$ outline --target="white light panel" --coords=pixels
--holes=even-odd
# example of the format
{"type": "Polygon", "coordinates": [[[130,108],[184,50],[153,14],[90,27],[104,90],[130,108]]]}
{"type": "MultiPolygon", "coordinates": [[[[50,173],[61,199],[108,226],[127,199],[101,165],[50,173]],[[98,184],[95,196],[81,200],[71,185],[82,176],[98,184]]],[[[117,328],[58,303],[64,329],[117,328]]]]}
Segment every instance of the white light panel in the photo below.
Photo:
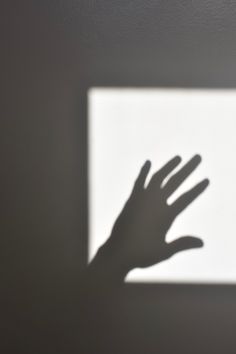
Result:
{"type": "Polygon", "coordinates": [[[210,187],[182,213],[176,220],[167,235],[167,242],[184,235],[200,236],[204,242],[204,248],[181,252],[168,260],[146,269],[136,269],[129,273],[126,281],[147,282],[236,283],[236,118],[236,90],[169,89],[141,89],[91,88],[88,93],[89,117],[89,260],[93,257],[99,247],[109,236],[114,223],[130,193],[141,166],[149,158],[152,162],[152,173],[177,154],[183,158],[182,164],[198,152],[202,157],[202,163],[184,183],[173,196],[173,199],[207,176],[210,180],[210,187]]]}

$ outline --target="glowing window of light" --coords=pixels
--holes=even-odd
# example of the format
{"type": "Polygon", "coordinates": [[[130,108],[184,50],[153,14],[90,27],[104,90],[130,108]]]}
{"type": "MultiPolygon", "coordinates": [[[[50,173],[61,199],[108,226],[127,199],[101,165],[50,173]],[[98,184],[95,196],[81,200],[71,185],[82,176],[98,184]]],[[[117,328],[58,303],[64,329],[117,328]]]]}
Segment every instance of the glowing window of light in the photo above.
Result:
{"type": "Polygon", "coordinates": [[[150,268],[133,270],[127,277],[127,281],[149,282],[236,283],[236,115],[236,90],[170,89],[141,89],[91,88],[88,93],[89,105],[89,260],[93,257],[99,247],[109,237],[112,226],[128,197],[141,166],[146,159],[152,160],[152,173],[159,168],[172,157],[177,154],[182,156],[183,163],[196,153],[200,154],[203,160],[200,166],[183,184],[173,196],[173,199],[207,176],[211,182],[210,187],[177,218],[167,235],[167,242],[180,236],[187,235],[200,236],[205,242],[204,248],[182,252],[168,260],[150,268]]]}

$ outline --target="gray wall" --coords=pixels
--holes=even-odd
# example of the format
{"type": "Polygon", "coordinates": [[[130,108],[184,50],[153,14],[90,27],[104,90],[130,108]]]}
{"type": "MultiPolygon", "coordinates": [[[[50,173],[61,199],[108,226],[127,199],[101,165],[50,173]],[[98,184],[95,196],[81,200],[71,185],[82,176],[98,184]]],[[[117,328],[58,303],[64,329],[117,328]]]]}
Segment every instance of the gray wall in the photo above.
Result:
{"type": "MultiPolygon", "coordinates": [[[[236,87],[236,4],[232,1],[185,1],[113,0],[55,1],[3,1],[1,3],[1,98],[1,194],[1,296],[6,315],[3,319],[2,326],[4,353],[77,353],[80,330],[77,325],[76,312],[76,296],[78,273],[85,266],[87,247],[87,147],[86,88],[92,86],[173,86],[196,87],[236,87]]],[[[104,333],[110,328],[114,329],[109,332],[110,343],[103,352],[124,353],[222,353],[235,353],[236,303],[236,291],[234,287],[140,285],[129,286],[111,302],[112,311],[100,330],[104,333]]]]}

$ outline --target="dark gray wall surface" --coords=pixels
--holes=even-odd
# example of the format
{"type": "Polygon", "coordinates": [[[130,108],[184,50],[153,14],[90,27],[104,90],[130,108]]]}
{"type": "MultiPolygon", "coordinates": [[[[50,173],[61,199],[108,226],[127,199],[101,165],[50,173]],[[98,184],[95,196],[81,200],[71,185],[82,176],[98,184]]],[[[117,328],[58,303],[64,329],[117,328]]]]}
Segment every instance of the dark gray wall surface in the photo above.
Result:
{"type": "MultiPolygon", "coordinates": [[[[3,353],[79,353],[80,331],[77,325],[76,310],[77,276],[86,263],[87,241],[87,144],[86,91],[89,86],[172,86],[199,87],[236,87],[236,5],[234,1],[204,0],[188,1],[106,0],[96,1],[92,0],[10,1],[2,0],[1,5],[1,131],[1,248],[1,302],[6,314],[1,323],[3,353]]],[[[109,315],[98,332],[100,336],[107,332],[109,339],[103,353],[235,353],[236,303],[236,287],[201,286],[147,285],[129,285],[108,304],[109,315]]]]}

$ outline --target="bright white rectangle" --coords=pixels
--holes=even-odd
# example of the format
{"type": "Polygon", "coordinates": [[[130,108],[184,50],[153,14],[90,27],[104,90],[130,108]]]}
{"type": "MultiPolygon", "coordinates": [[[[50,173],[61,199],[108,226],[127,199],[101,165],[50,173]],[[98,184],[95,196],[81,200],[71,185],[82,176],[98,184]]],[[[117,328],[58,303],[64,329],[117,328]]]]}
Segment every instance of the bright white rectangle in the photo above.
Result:
{"type": "Polygon", "coordinates": [[[204,241],[204,248],[180,253],[169,260],[147,269],[136,269],[127,276],[127,281],[167,282],[236,283],[236,159],[235,155],[236,149],[236,90],[168,89],[117,89],[91,88],[88,95],[89,101],[89,260],[93,257],[99,247],[109,236],[113,224],[129,195],[135,179],[145,159],[152,160],[152,172],[158,169],[171,158],[178,154],[183,158],[183,163],[196,153],[202,155],[203,161],[199,167],[178,190],[175,197],[205,177],[209,178],[211,183],[208,189],[188,208],[176,220],[167,236],[168,242],[182,235],[200,236],[204,241]]]}

